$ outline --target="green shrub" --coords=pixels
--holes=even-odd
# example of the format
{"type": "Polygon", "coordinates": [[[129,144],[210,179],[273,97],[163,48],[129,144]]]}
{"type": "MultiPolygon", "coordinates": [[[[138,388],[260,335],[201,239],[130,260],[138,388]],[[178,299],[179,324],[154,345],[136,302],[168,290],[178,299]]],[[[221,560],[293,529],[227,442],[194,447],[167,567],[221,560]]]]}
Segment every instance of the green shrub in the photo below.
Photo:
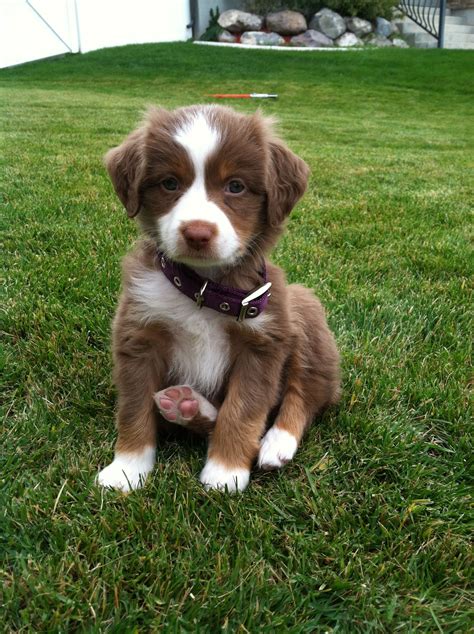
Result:
{"type": "Polygon", "coordinates": [[[367,19],[372,20],[379,16],[391,18],[392,13],[392,9],[398,5],[398,0],[291,0],[281,3],[276,0],[247,0],[244,7],[249,11],[264,15],[270,12],[284,8],[298,10],[305,14],[308,17],[323,7],[327,7],[339,13],[344,16],[356,16],[367,19]]]}
{"type": "Polygon", "coordinates": [[[392,9],[398,6],[398,1],[390,0],[327,0],[325,5],[345,16],[356,16],[370,20],[375,20],[376,17],[384,17],[388,19],[392,18],[392,9]]]}
{"type": "Polygon", "coordinates": [[[204,32],[200,37],[200,41],[217,41],[219,35],[223,30],[218,23],[218,21],[220,14],[219,8],[217,5],[215,11],[211,8],[209,13],[210,17],[209,23],[207,28],[204,32]]]}

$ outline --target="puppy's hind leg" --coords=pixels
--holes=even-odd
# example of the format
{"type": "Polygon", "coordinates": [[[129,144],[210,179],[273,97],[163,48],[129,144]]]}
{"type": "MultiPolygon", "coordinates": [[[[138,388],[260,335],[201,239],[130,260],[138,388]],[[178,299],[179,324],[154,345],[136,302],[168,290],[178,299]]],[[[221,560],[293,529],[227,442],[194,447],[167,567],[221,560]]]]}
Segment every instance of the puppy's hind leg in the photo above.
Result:
{"type": "MultiPolygon", "coordinates": [[[[281,468],[293,458],[304,432],[312,417],[312,413],[304,399],[300,377],[293,374],[288,384],[276,421],[264,436],[261,442],[258,459],[258,465],[261,469],[268,470],[281,468]]],[[[294,369],[294,363],[290,364],[294,369]]]]}
{"type": "Polygon", "coordinates": [[[166,421],[176,424],[201,435],[208,435],[214,428],[217,416],[217,409],[203,396],[188,386],[172,386],[164,390],[158,392],[154,395],[154,399],[160,413],[166,421]]]}
{"type": "Polygon", "coordinates": [[[292,323],[295,339],[295,346],[287,368],[287,383],[278,415],[275,422],[262,439],[258,459],[258,466],[263,469],[275,469],[283,466],[292,459],[307,427],[315,416],[331,405],[337,403],[340,394],[339,357],[335,342],[326,322],[324,311],[318,299],[307,289],[294,284],[290,290],[294,311],[292,323]]]}

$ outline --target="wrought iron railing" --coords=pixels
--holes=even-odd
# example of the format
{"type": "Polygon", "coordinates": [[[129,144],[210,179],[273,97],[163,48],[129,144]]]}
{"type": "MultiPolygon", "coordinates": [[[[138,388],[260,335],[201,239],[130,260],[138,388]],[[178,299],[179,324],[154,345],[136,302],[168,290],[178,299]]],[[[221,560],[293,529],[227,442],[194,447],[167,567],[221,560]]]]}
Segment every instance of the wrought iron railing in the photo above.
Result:
{"type": "Polygon", "coordinates": [[[407,16],[431,35],[437,39],[439,49],[444,47],[444,39],[446,8],[447,0],[400,0],[399,7],[407,16]]]}

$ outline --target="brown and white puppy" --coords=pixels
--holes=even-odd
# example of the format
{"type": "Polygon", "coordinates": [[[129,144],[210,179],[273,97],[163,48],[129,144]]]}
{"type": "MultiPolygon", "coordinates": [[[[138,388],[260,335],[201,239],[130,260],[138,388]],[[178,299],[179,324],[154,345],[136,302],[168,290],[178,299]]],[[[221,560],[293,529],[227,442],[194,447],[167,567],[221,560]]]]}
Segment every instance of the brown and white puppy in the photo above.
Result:
{"type": "Polygon", "coordinates": [[[207,461],[199,477],[206,488],[245,490],[254,461],[263,469],[279,468],[293,458],[304,431],[315,415],[339,399],[339,356],[321,305],[312,292],[299,285],[287,285],[282,271],[266,260],[267,275],[273,286],[266,310],[253,319],[239,320],[211,309],[199,307],[167,279],[156,262],[158,247],[170,260],[186,264],[204,278],[249,292],[262,284],[262,262],[284,229],[285,219],[306,189],[309,168],[274,135],[270,121],[257,114],[249,116],[218,106],[195,106],[172,111],[151,110],[142,126],[106,155],[106,164],[116,191],[130,217],[136,216],[146,237],[123,262],[123,291],[113,325],[114,378],[118,389],[118,438],[113,462],[98,474],[99,484],[127,491],[141,486],[154,466],[158,428],[167,421],[209,436],[207,461]],[[276,413],[275,423],[267,430],[268,421],[276,413]]]}

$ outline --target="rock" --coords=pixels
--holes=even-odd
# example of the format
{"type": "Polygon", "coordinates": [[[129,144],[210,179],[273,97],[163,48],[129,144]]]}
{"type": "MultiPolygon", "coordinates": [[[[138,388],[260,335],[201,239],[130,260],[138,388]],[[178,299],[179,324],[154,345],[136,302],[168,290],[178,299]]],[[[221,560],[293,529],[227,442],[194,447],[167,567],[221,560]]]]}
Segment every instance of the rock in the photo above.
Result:
{"type": "Polygon", "coordinates": [[[296,35],[302,33],[307,30],[307,25],[305,17],[299,12],[288,10],[268,14],[266,18],[266,25],[268,29],[281,35],[296,35]]]}
{"type": "Polygon", "coordinates": [[[346,25],[344,19],[337,13],[327,8],[323,8],[314,15],[309,25],[309,28],[319,31],[331,38],[336,38],[343,34],[346,30],[346,25]]]}
{"type": "Polygon", "coordinates": [[[344,47],[363,46],[363,41],[354,34],[350,32],[346,32],[338,38],[335,41],[336,46],[340,47],[344,47]]]}
{"type": "Polygon", "coordinates": [[[242,34],[241,39],[241,44],[254,45],[258,45],[277,46],[285,43],[285,39],[278,34],[273,32],[269,33],[258,31],[249,31],[242,34]]]}
{"type": "Polygon", "coordinates": [[[367,20],[356,17],[345,17],[345,22],[347,29],[359,37],[366,35],[373,31],[372,23],[367,20]]]}
{"type": "Polygon", "coordinates": [[[237,10],[229,10],[222,13],[218,18],[218,22],[221,27],[232,33],[241,33],[245,31],[257,31],[261,29],[263,25],[263,20],[260,16],[253,14],[237,10]]]}
{"type": "Polygon", "coordinates": [[[402,48],[410,48],[407,42],[404,40],[400,38],[394,38],[390,41],[392,41],[392,45],[395,47],[402,48]]]}
{"type": "Polygon", "coordinates": [[[234,43],[237,41],[237,37],[228,31],[224,29],[218,36],[218,41],[222,43],[234,43]]]}
{"type": "Polygon", "coordinates": [[[396,34],[400,33],[400,30],[396,20],[392,20],[390,23],[392,27],[392,34],[396,34]]]}
{"type": "Polygon", "coordinates": [[[294,46],[311,47],[330,47],[334,46],[333,40],[322,33],[318,31],[310,29],[301,34],[295,36],[290,39],[290,44],[294,46]]]}
{"type": "Polygon", "coordinates": [[[372,34],[365,40],[366,44],[378,47],[388,47],[392,46],[392,42],[387,38],[376,34],[372,34]]]}
{"type": "Polygon", "coordinates": [[[393,32],[393,25],[387,19],[380,17],[376,17],[376,26],[375,31],[378,35],[388,38],[393,32]]]}

